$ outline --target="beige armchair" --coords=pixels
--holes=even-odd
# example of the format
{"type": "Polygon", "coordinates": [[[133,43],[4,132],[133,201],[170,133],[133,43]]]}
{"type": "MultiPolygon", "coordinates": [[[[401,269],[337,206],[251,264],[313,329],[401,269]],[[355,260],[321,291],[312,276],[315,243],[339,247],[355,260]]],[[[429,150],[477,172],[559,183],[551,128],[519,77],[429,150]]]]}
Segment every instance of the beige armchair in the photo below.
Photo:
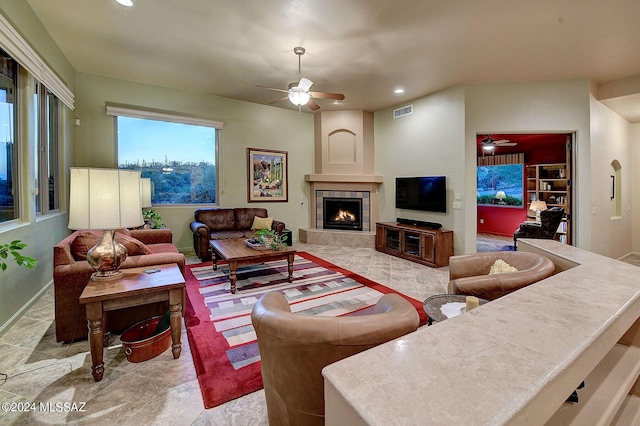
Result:
{"type": "Polygon", "coordinates": [[[254,307],[251,315],[253,326],[256,331],[262,365],[262,373],[270,425],[324,425],[324,385],[321,371],[327,365],[401,336],[416,330],[419,324],[418,312],[407,300],[396,294],[385,294],[375,306],[373,315],[338,317],[311,316],[291,313],[288,302],[280,292],[270,292],[261,297],[254,307]]]}
{"type": "Polygon", "coordinates": [[[450,281],[448,287],[448,294],[460,294],[474,296],[489,300],[493,300],[500,297],[541,280],[550,276],[555,272],[555,266],[549,259],[541,255],[525,252],[484,252],[464,255],[452,256],[449,261],[450,281]],[[490,268],[497,259],[501,259],[518,270],[514,272],[489,275],[490,268]]]}

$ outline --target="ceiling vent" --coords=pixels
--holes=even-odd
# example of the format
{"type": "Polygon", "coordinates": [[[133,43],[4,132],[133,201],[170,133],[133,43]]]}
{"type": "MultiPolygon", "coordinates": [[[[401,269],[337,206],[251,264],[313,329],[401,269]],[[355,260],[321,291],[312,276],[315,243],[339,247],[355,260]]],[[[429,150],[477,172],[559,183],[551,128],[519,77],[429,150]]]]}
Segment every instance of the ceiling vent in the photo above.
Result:
{"type": "Polygon", "coordinates": [[[393,113],[393,118],[399,118],[413,113],[413,105],[407,105],[409,106],[402,107],[394,110],[393,113]]]}

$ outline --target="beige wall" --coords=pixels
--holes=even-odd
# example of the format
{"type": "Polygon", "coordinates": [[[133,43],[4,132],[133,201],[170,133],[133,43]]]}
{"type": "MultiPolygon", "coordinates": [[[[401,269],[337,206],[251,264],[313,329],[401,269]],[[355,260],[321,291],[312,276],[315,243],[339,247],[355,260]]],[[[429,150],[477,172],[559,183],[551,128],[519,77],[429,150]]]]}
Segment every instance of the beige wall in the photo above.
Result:
{"type": "Polygon", "coordinates": [[[445,229],[454,230],[454,245],[456,254],[464,253],[464,237],[466,230],[464,220],[464,204],[461,210],[453,210],[452,205],[455,193],[464,193],[466,172],[465,168],[464,101],[464,88],[459,86],[376,112],[374,117],[375,154],[375,173],[384,176],[384,182],[380,189],[381,221],[392,221],[400,217],[441,223],[445,229]],[[443,175],[447,177],[447,213],[434,213],[399,209],[395,209],[395,178],[403,176],[436,176],[443,175]],[[413,114],[393,119],[393,109],[413,103],[413,114]]]}
{"type": "Polygon", "coordinates": [[[630,162],[632,166],[631,172],[632,178],[632,198],[631,202],[632,208],[632,252],[640,253],[640,177],[640,124],[633,124],[631,127],[631,160],[630,162]]]}
{"type": "MultiPolygon", "coordinates": [[[[289,201],[285,203],[251,203],[251,207],[264,207],[269,210],[269,214],[286,223],[296,237],[298,228],[308,226],[308,188],[304,181],[304,175],[313,169],[313,115],[285,109],[266,106],[228,99],[201,93],[193,93],[126,81],[79,73],[77,77],[77,115],[81,123],[77,130],[76,166],[105,167],[115,167],[117,157],[114,130],[114,118],[106,115],[105,102],[169,111],[224,122],[219,149],[219,205],[223,207],[248,207],[247,196],[246,147],[287,150],[289,163],[289,201]]],[[[196,206],[155,207],[174,234],[174,242],[180,250],[193,250],[192,236],[189,227],[196,206]]]]}
{"type": "Polygon", "coordinates": [[[591,216],[592,238],[591,251],[613,258],[619,258],[631,252],[632,246],[632,192],[631,188],[633,168],[640,166],[638,162],[633,163],[631,154],[632,150],[631,127],[629,123],[592,97],[591,102],[591,189],[592,195],[591,216]],[[615,159],[621,164],[621,194],[615,195],[621,198],[621,215],[617,217],[612,217],[610,194],[610,176],[614,173],[611,164],[615,159]]]}

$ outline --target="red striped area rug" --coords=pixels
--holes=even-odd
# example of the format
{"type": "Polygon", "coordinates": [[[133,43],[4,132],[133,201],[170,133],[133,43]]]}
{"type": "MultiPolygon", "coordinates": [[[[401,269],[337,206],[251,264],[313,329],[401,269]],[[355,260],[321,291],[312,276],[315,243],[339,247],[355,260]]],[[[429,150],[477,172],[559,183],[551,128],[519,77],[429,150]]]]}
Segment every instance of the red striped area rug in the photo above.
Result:
{"type": "MultiPolygon", "coordinates": [[[[393,290],[307,253],[298,252],[295,259],[293,283],[288,283],[287,260],[262,263],[239,269],[237,273],[237,293],[232,295],[229,290],[228,269],[226,265],[219,266],[217,271],[213,271],[211,262],[187,266],[185,322],[192,356],[206,408],[210,408],[263,388],[256,335],[251,324],[250,314],[254,304],[265,292],[278,291],[286,296],[293,312],[309,315],[342,316],[367,314],[384,293],[398,293],[393,290]]],[[[402,295],[414,305],[420,315],[421,325],[426,323],[427,317],[420,301],[402,295]]]]}

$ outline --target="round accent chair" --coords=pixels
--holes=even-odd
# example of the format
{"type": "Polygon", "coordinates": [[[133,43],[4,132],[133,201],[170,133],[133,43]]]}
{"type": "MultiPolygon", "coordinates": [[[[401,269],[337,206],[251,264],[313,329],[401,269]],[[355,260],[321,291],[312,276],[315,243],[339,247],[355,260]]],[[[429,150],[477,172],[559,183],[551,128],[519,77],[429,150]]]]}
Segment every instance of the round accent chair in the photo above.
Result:
{"type": "Polygon", "coordinates": [[[325,366],[388,341],[395,339],[416,330],[419,324],[419,316],[416,310],[407,300],[396,294],[385,294],[375,305],[373,314],[341,317],[314,316],[292,313],[285,297],[280,292],[269,292],[261,297],[254,306],[251,317],[257,337],[262,365],[262,373],[270,425],[324,425],[324,381],[321,372],[325,366]]]}
{"type": "Polygon", "coordinates": [[[474,296],[488,300],[493,300],[553,275],[555,271],[555,266],[552,261],[542,255],[525,252],[483,252],[449,257],[450,281],[448,285],[448,293],[474,296]],[[490,274],[492,265],[499,259],[516,268],[517,271],[504,273],[490,274]]]}

